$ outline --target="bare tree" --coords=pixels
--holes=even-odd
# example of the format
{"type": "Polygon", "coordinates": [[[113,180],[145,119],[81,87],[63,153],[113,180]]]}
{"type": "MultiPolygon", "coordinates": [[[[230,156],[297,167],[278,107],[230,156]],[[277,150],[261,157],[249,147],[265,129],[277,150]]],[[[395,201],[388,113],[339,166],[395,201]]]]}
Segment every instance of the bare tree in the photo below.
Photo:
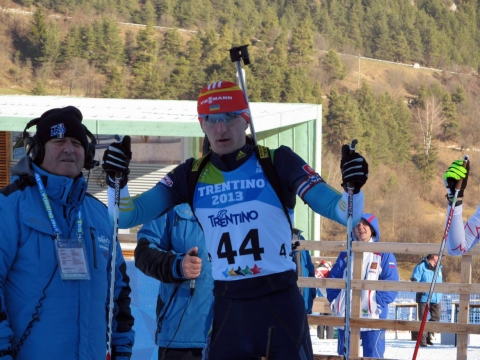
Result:
{"type": "Polygon", "coordinates": [[[74,89],[78,80],[82,78],[85,73],[88,66],[88,61],[85,59],[74,57],[69,60],[66,64],[61,76],[62,88],[63,93],[63,86],[67,84],[69,91],[68,95],[72,95],[74,89]]]}
{"type": "Polygon", "coordinates": [[[414,115],[415,120],[418,124],[421,130],[424,157],[428,160],[431,153],[434,137],[438,131],[440,126],[445,120],[442,114],[442,103],[435,98],[435,96],[429,96],[425,101],[423,107],[418,106],[414,115]]]}

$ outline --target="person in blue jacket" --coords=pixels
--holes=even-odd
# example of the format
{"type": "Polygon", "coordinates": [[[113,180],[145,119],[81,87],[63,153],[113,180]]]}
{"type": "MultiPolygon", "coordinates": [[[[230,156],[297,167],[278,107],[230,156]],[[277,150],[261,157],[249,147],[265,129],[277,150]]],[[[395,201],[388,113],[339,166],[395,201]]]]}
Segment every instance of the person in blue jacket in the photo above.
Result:
{"type": "MultiPolygon", "coordinates": [[[[87,193],[87,183],[82,173],[82,168],[90,169],[94,167],[95,138],[81,122],[83,117],[79,109],[70,106],[63,108],[51,109],[27,124],[23,135],[27,155],[12,169],[12,183],[0,190],[0,230],[2,237],[0,244],[0,360],[34,360],[53,359],[86,360],[105,359],[107,351],[107,326],[111,271],[113,224],[110,220],[107,208],[98,200],[87,193]],[[31,138],[26,130],[36,124],[36,134],[31,138]]],[[[114,310],[111,347],[111,358],[117,360],[126,360],[130,358],[134,342],[133,319],[130,309],[130,290],[126,267],[120,246],[117,242],[115,263],[114,310]]]]}
{"type": "Polygon", "coordinates": [[[211,275],[211,264],[208,259],[204,235],[189,205],[181,203],[164,215],[148,223],[143,225],[137,236],[138,242],[135,251],[135,266],[144,273],[160,281],[159,292],[157,303],[157,326],[155,343],[159,346],[158,359],[180,359],[185,360],[202,358],[202,351],[205,346],[207,335],[211,325],[213,294],[213,279],[211,275]],[[190,279],[195,279],[194,285],[190,279]]]}
{"type": "MultiPolygon", "coordinates": [[[[411,276],[411,281],[424,282],[431,283],[433,279],[438,260],[438,255],[434,254],[429,254],[416,265],[411,276]]],[[[429,310],[430,316],[429,321],[440,321],[441,313],[441,307],[442,293],[433,293],[430,300],[429,310]]],[[[424,315],[429,293],[427,292],[416,294],[416,301],[418,305],[418,319],[421,321],[424,315]]],[[[425,347],[428,345],[433,345],[433,335],[432,331],[427,333],[423,332],[420,346],[425,347]]],[[[442,266],[440,265],[437,275],[436,283],[442,283],[443,276],[442,275],[442,266]]]]}
{"type": "MultiPolygon", "coordinates": [[[[197,102],[198,119],[201,129],[208,137],[212,150],[210,154],[199,159],[188,159],[166,175],[156,186],[134,198],[130,197],[128,186],[122,187],[119,226],[126,228],[150,221],[163,214],[178,204],[189,203],[203,229],[212,266],[212,276],[214,280],[214,298],[212,328],[204,352],[204,359],[234,359],[266,356],[267,344],[271,345],[268,352],[272,359],[313,359],[313,353],[305,307],[297,285],[297,275],[291,252],[292,230],[291,224],[297,195],[316,212],[343,225],[347,222],[347,191],[340,193],[325,183],[321,176],[290,148],[282,146],[275,150],[247,144],[246,131],[251,121],[249,106],[245,95],[237,84],[227,81],[218,81],[205,86],[200,92],[197,102]],[[264,171],[265,160],[270,161],[270,170],[264,171]],[[272,325],[275,327],[274,338],[270,337],[272,325]],[[272,172],[278,181],[273,180],[272,172]]],[[[345,187],[348,181],[354,184],[353,207],[353,222],[358,223],[362,212],[364,200],[361,188],[368,180],[368,165],[364,158],[345,144],[342,148],[341,172],[345,187]]],[[[113,193],[112,181],[116,172],[120,172],[127,183],[130,146],[124,142],[110,144],[103,156],[103,165],[106,175],[110,205],[113,193]]]]}
{"type": "MultiPolygon", "coordinates": [[[[395,281],[399,280],[398,270],[395,256],[391,253],[363,253],[362,279],[380,281],[384,280],[395,281]]],[[[386,319],[388,314],[388,305],[396,299],[397,292],[393,291],[362,290],[362,317],[377,319],[386,319]]],[[[361,328],[361,337],[364,357],[368,357],[383,358],[385,350],[385,329],[377,329],[361,328]]],[[[377,216],[364,213],[361,220],[354,228],[354,233],[353,240],[367,242],[380,242],[380,232],[377,216]]],[[[327,298],[331,305],[331,309],[336,316],[345,316],[345,289],[327,289],[327,298]]],[[[346,278],[346,264],[347,252],[341,252],[337,259],[329,274],[329,278],[346,278]]],[[[338,344],[337,351],[339,355],[343,354],[344,340],[344,328],[338,328],[338,344]]]]}
{"type": "MultiPolygon", "coordinates": [[[[298,277],[315,277],[315,271],[314,266],[312,262],[310,253],[306,250],[295,250],[296,245],[294,241],[293,248],[294,248],[293,255],[296,264],[298,277]]],[[[316,288],[300,288],[300,292],[304,298],[306,313],[308,314],[312,314],[313,302],[316,297],[316,288]]],[[[293,227],[293,240],[306,240],[301,234],[302,230],[293,227]]]]}

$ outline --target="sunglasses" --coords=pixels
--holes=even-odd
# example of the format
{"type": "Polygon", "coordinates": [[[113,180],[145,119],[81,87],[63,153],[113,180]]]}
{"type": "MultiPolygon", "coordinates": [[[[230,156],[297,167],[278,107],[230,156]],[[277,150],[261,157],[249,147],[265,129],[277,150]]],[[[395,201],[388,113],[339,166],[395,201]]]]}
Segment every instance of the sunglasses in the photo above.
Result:
{"type": "Polygon", "coordinates": [[[240,110],[240,111],[221,113],[212,114],[206,115],[199,115],[200,118],[202,118],[202,121],[205,125],[213,127],[217,125],[220,121],[223,121],[225,125],[229,126],[234,124],[235,120],[239,118],[239,115],[243,114],[246,110],[240,110]]]}

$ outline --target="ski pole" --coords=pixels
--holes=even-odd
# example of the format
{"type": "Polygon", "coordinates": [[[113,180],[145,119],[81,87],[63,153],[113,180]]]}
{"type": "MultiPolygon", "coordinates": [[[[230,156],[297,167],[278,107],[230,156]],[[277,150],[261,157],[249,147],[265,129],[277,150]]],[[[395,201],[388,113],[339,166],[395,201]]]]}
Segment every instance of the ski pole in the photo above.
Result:
{"type": "MultiPolygon", "coordinates": [[[[348,196],[347,213],[347,255],[346,278],[345,308],[344,350],[344,359],[348,360],[350,353],[350,326],[351,304],[351,277],[352,265],[354,254],[352,253],[353,229],[353,196],[354,184],[347,182],[347,192],[348,196]]],[[[351,153],[355,151],[358,142],[355,138],[349,147],[351,153]]]]}
{"type": "MultiPolygon", "coordinates": [[[[109,309],[108,314],[107,333],[108,331],[107,340],[107,349],[106,360],[110,360],[112,356],[112,337],[113,315],[114,300],[115,282],[115,271],[117,247],[118,229],[119,210],[120,194],[120,184],[122,177],[121,172],[116,172],[114,181],[115,189],[114,201],[113,224],[112,249],[111,270],[110,286],[109,295],[109,309]]],[[[115,137],[118,142],[121,142],[123,137],[115,135],[115,137]]]]}
{"type": "MultiPolygon", "coordinates": [[[[454,196],[452,200],[452,205],[450,211],[448,215],[443,237],[440,249],[438,256],[438,260],[436,265],[434,275],[430,287],[426,304],[420,328],[418,334],[414,352],[412,360],[416,360],[417,355],[424,329],[427,317],[429,312],[430,304],[431,299],[436,282],[446,242],[447,237],[449,232],[451,222],[456,204],[458,193],[460,191],[463,179],[457,181],[455,188],[454,196]]],[[[468,155],[465,155],[463,159],[464,160],[463,167],[466,167],[468,159],[468,155]]]]}
{"type": "Polygon", "coordinates": [[[272,326],[270,328],[269,326],[268,333],[267,346],[265,360],[271,360],[272,356],[273,340],[275,332],[275,328],[276,327],[272,326]]]}
{"type": "Polygon", "coordinates": [[[246,102],[247,102],[250,119],[250,123],[249,124],[250,130],[255,146],[258,146],[257,142],[256,133],[254,127],[252,114],[250,110],[249,102],[244,79],[241,65],[240,61],[243,60],[244,65],[249,65],[250,63],[248,51],[248,45],[242,45],[244,46],[234,47],[229,50],[230,52],[231,61],[236,63],[237,73],[240,80],[240,87],[244,93],[246,102]]]}

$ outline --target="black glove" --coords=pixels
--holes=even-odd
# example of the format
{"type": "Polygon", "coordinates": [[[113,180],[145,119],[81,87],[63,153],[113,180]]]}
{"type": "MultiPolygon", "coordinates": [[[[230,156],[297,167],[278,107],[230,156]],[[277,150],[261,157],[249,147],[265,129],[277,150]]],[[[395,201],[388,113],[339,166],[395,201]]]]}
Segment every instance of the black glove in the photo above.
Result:
{"type": "Polygon", "coordinates": [[[457,200],[456,205],[462,204],[465,189],[467,185],[470,165],[470,161],[466,161],[466,167],[463,167],[464,163],[464,160],[455,160],[448,169],[445,173],[443,177],[444,183],[446,187],[447,192],[446,196],[450,205],[452,205],[453,198],[455,193],[455,189],[458,180],[463,179],[461,186],[457,195],[457,200]]]}
{"type": "Polygon", "coordinates": [[[364,158],[358,153],[354,151],[351,151],[349,145],[343,145],[342,148],[341,170],[342,174],[342,186],[346,192],[347,190],[347,185],[353,188],[353,193],[355,194],[359,193],[360,189],[366,182],[368,178],[368,164],[364,158]]]}
{"type": "Polygon", "coordinates": [[[120,187],[123,188],[127,184],[130,171],[128,167],[132,156],[131,147],[131,138],[127,135],[119,142],[111,143],[105,151],[102,160],[102,167],[106,174],[106,181],[109,186],[114,187],[115,175],[118,171],[122,176],[120,187]]]}

